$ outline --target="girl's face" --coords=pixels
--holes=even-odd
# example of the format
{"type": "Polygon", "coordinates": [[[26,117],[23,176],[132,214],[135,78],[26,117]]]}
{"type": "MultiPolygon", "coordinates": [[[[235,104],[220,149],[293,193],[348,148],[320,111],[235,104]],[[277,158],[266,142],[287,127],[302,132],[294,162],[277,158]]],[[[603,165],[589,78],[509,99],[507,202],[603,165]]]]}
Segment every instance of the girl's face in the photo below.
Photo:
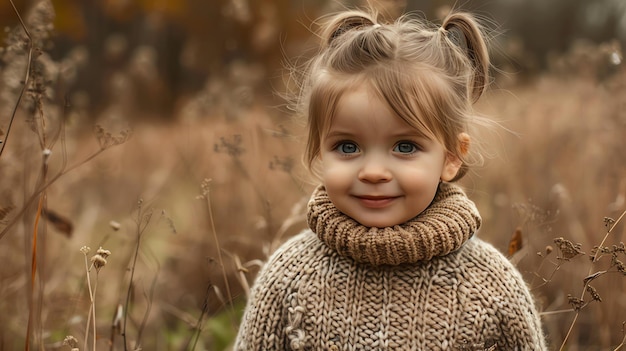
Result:
{"type": "Polygon", "coordinates": [[[403,223],[416,216],[426,209],[433,200],[440,180],[449,181],[455,176],[461,165],[461,161],[446,152],[442,144],[434,139],[424,137],[394,114],[386,103],[370,91],[366,86],[362,85],[346,92],[338,102],[336,113],[328,131],[322,135],[320,155],[322,168],[322,181],[332,202],[342,212],[367,227],[387,227],[403,223]]]}

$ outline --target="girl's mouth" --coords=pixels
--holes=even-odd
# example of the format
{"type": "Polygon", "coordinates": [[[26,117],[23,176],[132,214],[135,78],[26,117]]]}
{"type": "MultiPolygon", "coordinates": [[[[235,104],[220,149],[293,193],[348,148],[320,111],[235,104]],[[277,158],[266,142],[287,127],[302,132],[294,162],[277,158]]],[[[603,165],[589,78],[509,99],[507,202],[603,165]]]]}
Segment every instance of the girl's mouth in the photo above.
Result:
{"type": "Polygon", "coordinates": [[[355,196],[364,207],[376,209],[377,208],[383,208],[388,206],[399,197],[393,196],[355,196]]]}

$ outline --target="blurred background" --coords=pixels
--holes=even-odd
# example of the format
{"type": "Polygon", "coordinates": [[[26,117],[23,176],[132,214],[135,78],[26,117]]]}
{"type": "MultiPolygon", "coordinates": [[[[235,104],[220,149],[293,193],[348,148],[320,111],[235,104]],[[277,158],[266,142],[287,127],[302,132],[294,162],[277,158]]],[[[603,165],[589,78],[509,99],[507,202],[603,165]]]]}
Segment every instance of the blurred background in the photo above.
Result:
{"type": "MultiPolygon", "coordinates": [[[[273,91],[281,88],[280,84],[286,61],[311,53],[311,23],[321,15],[348,6],[363,5],[367,1],[247,0],[186,0],[180,1],[158,0],[109,0],[93,1],[66,0],[51,2],[54,8],[53,33],[45,49],[53,61],[74,60],[76,72],[66,84],[67,92],[73,96],[74,104],[88,105],[90,112],[98,112],[110,105],[119,89],[111,89],[111,85],[124,84],[126,96],[141,113],[132,114],[137,118],[154,118],[173,119],[185,101],[213,82],[245,83],[254,92],[234,89],[234,93],[251,94],[242,98],[250,99],[258,95],[272,96],[273,91]]],[[[555,58],[582,45],[614,42],[622,47],[626,42],[626,2],[619,0],[557,0],[548,2],[537,0],[503,0],[491,1],[469,0],[458,2],[443,0],[369,0],[390,19],[404,12],[416,12],[433,21],[441,20],[452,6],[472,11],[489,23],[494,35],[496,66],[502,69],[511,66],[516,78],[528,78],[556,65],[555,58]]],[[[12,27],[19,24],[9,2],[5,0],[0,6],[2,27],[12,27]]],[[[15,5],[23,12],[35,1],[16,0],[15,5]]],[[[579,54],[593,55],[591,48],[580,48],[579,54]]]]}
{"type": "Polygon", "coordinates": [[[34,348],[60,351],[64,337],[73,334],[82,344],[90,305],[82,246],[91,246],[90,258],[100,246],[112,251],[106,266],[91,277],[100,281],[97,292],[97,348],[124,349],[136,344],[148,350],[226,350],[231,345],[249,285],[266,257],[285,239],[306,227],[303,208],[316,181],[302,168],[300,157],[304,144],[304,122],[293,117],[283,96],[294,88],[289,72],[316,52],[315,20],[326,13],[369,4],[390,20],[410,11],[438,23],[453,7],[474,12],[489,30],[494,68],[490,92],[477,104],[477,111],[500,124],[473,138],[485,146],[485,165],[474,169],[461,183],[481,210],[485,223],[479,235],[510,257],[525,275],[543,313],[542,318],[553,349],[582,350],[614,350],[624,345],[626,314],[626,281],[623,263],[624,226],[619,218],[626,208],[626,69],[623,61],[626,42],[626,3],[622,0],[467,0],[463,2],[443,0],[367,1],[253,0],[37,0],[13,2],[31,36],[29,41],[10,1],[0,1],[0,76],[0,255],[5,263],[0,269],[0,350],[13,350],[29,344],[34,348]],[[119,306],[127,313],[126,339],[114,327],[119,306]],[[29,42],[34,45],[28,88],[20,99],[28,61],[29,42]],[[578,249],[573,257],[567,257],[555,238],[562,238],[578,249]],[[592,284],[601,301],[587,290],[584,278],[601,271],[592,284]],[[590,260],[599,245],[607,249],[597,263],[590,260]],[[574,296],[588,302],[576,317],[574,296]]]}

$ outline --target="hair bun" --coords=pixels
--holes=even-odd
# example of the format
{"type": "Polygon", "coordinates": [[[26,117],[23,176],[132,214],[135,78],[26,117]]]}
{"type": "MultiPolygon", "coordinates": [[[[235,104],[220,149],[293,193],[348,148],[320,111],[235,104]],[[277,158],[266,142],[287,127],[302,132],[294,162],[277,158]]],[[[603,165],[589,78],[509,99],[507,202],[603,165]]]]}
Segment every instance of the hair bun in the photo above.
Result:
{"type": "Polygon", "coordinates": [[[457,46],[461,48],[465,51],[468,49],[468,45],[467,40],[464,33],[463,32],[458,26],[452,25],[447,27],[446,30],[446,34],[449,40],[457,46]]]}
{"type": "Polygon", "coordinates": [[[350,11],[345,14],[345,15],[334,18],[332,22],[326,27],[328,28],[326,38],[327,38],[326,43],[329,45],[335,40],[347,32],[360,28],[368,26],[372,26],[376,23],[372,19],[367,17],[361,12],[350,11]]]}
{"type": "Polygon", "coordinates": [[[443,26],[446,37],[453,44],[462,50],[464,56],[468,58],[473,67],[473,77],[470,89],[470,95],[473,101],[477,101],[484,91],[489,81],[489,66],[490,64],[488,52],[481,26],[471,14],[459,12],[450,14],[444,21],[443,26]]]}

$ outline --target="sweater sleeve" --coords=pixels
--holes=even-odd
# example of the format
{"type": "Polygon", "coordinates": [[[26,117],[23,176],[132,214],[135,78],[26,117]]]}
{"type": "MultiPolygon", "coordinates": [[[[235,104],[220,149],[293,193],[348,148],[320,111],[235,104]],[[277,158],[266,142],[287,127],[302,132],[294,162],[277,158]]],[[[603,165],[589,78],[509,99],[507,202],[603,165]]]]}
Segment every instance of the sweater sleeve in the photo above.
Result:
{"type": "Polygon", "coordinates": [[[297,312],[289,305],[295,294],[298,277],[298,268],[301,264],[302,254],[301,250],[303,234],[299,234],[286,243],[275,252],[260,271],[251,290],[235,342],[234,351],[271,350],[278,351],[292,349],[287,346],[298,340],[297,336],[290,326],[294,323],[293,319],[297,312]]]}
{"type": "Polygon", "coordinates": [[[482,260],[476,261],[486,263],[485,269],[491,277],[487,278],[483,283],[487,285],[483,291],[491,295],[487,298],[492,305],[491,308],[495,313],[498,324],[499,336],[494,341],[497,350],[524,350],[541,351],[548,350],[542,329],[538,311],[531,293],[522,276],[509,260],[498,251],[490,245],[482,242],[482,260]]]}

